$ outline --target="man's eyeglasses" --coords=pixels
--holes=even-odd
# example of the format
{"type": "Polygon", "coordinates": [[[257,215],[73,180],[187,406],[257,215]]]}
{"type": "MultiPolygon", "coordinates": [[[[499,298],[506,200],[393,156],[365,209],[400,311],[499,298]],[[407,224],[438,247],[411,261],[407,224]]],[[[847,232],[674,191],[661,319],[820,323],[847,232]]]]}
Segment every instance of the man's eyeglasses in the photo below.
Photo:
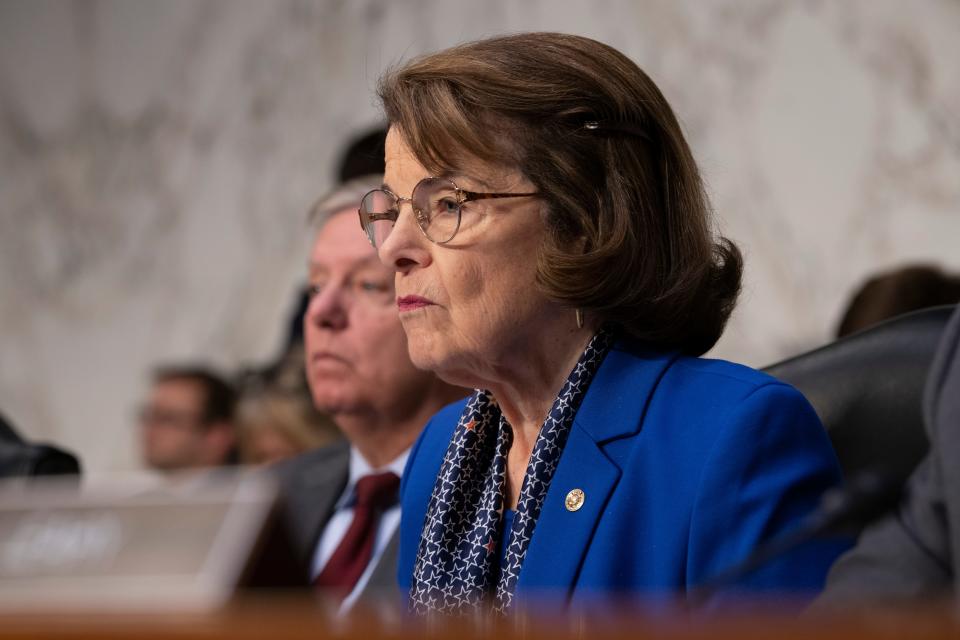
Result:
{"type": "Polygon", "coordinates": [[[539,193],[483,193],[468,191],[460,188],[451,180],[445,178],[427,177],[420,181],[414,188],[410,198],[402,198],[385,189],[375,189],[367,193],[362,199],[359,210],[360,223],[374,249],[381,247],[391,232],[399,215],[400,204],[405,201],[410,202],[419,228],[427,239],[438,244],[444,244],[452,240],[460,228],[463,205],[471,201],[485,199],[535,196],[539,193]]]}
{"type": "Polygon", "coordinates": [[[181,430],[192,430],[204,426],[203,416],[189,412],[147,405],[140,408],[137,413],[137,418],[140,425],[144,427],[156,427],[181,430]]]}

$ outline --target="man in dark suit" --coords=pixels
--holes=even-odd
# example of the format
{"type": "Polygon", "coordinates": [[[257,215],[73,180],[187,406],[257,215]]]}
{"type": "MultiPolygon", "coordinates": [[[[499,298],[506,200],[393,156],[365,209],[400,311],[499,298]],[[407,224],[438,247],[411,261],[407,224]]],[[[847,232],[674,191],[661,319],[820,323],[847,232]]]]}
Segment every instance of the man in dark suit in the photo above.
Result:
{"type": "Polygon", "coordinates": [[[864,530],[855,548],[840,558],[831,570],[825,590],[817,604],[820,609],[859,601],[902,600],[957,593],[960,564],[960,417],[960,307],[947,325],[926,383],[924,403],[925,423],[931,445],[928,455],[910,478],[905,496],[898,511],[864,530]]]}
{"type": "Polygon", "coordinates": [[[309,262],[310,301],[303,318],[307,377],[316,408],[331,414],[347,441],[301,455],[274,468],[281,483],[289,531],[313,584],[346,611],[360,599],[380,595],[396,601],[397,528],[399,523],[398,483],[411,446],[433,413],[467,393],[413,367],[407,352],[406,337],[399,320],[392,270],[384,266],[362,232],[356,216],[359,201],[367,191],[381,186],[381,176],[370,176],[350,181],[316,204],[311,214],[314,240],[309,262]]]}

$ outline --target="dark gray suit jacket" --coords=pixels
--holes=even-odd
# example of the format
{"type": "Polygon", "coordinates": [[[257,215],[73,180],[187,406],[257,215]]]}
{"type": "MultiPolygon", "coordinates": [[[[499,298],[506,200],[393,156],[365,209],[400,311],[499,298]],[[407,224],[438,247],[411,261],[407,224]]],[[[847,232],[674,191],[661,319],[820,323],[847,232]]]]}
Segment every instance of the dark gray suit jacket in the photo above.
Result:
{"type": "MultiPolygon", "coordinates": [[[[319,449],[305,453],[276,465],[272,469],[279,481],[283,513],[296,554],[306,575],[310,574],[313,556],[323,530],[333,514],[335,505],[349,478],[349,442],[342,441],[319,449]]],[[[397,572],[398,539],[396,532],[385,549],[364,590],[364,600],[369,596],[376,599],[391,598],[398,593],[396,576],[397,572]]]]}
{"type": "Polygon", "coordinates": [[[905,599],[942,594],[957,589],[960,564],[960,306],[945,329],[925,386],[924,419],[931,445],[928,455],[910,478],[905,496],[898,511],[865,530],[854,548],[839,559],[830,572],[825,591],[818,602],[820,607],[860,600],[905,599]]]}

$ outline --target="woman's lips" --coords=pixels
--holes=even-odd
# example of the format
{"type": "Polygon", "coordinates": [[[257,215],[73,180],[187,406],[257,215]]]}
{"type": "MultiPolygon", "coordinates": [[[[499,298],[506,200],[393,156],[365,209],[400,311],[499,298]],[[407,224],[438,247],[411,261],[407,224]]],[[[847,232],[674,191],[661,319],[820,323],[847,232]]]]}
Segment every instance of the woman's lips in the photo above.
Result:
{"type": "Polygon", "coordinates": [[[397,297],[397,304],[399,312],[403,313],[404,312],[412,311],[436,304],[428,299],[420,296],[412,295],[397,297]]]}

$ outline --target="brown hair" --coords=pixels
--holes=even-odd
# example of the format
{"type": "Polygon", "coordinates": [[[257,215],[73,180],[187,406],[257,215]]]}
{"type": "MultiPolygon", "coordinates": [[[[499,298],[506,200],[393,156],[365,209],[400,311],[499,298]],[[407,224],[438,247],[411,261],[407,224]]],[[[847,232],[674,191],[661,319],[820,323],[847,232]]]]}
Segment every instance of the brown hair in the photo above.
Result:
{"type": "Polygon", "coordinates": [[[861,330],[898,315],[917,310],[940,305],[960,303],[960,276],[945,273],[937,267],[929,265],[911,265],[873,276],[860,287],[850,302],[837,329],[837,337],[842,337],[861,330]]]}
{"type": "Polygon", "coordinates": [[[714,240],[710,226],[710,208],[696,164],[671,108],[652,80],[624,55],[609,46],[583,37],[552,33],[526,33],[472,42],[423,57],[385,75],[378,89],[388,120],[400,131],[420,162],[431,172],[454,172],[472,158],[520,170],[537,188],[546,204],[548,235],[538,257],[538,283],[546,295],[569,306],[579,308],[631,336],[698,355],[715,345],[734,306],[740,287],[742,259],[737,247],[725,239],[714,240]]]}
{"type": "Polygon", "coordinates": [[[173,381],[185,381],[195,384],[201,388],[204,395],[202,411],[202,421],[205,426],[215,422],[230,422],[234,421],[237,398],[236,389],[226,379],[207,367],[188,365],[179,366],[175,365],[164,365],[156,368],[153,372],[152,377],[155,384],[173,381]]]}

